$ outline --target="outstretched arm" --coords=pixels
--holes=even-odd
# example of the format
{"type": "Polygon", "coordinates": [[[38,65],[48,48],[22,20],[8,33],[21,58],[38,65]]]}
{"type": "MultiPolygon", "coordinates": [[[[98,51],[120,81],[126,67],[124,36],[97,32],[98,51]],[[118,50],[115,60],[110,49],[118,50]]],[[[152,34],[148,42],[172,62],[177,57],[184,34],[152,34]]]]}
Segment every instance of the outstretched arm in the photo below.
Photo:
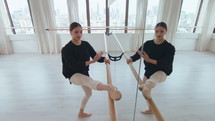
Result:
{"type": "Polygon", "coordinates": [[[148,54],[145,52],[142,53],[139,49],[138,52],[138,53],[146,62],[151,63],[157,65],[157,60],[156,60],[149,58],[148,54]]]}
{"type": "Polygon", "coordinates": [[[128,64],[133,62],[132,58],[130,58],[126,60],[127,64],[128,64]]]}
{"type": "Polygon", "coordinates": [[[87,66],[91,64],[96,62],[102,57],[103,53],[101,50],[100,52],[99,52],[94,56],[93,60],[87,61],[86,61],[85,65],[87,66]]]}
{"type": "Polygon", "coordinates": [[[140,53],[142,49],[143,51],[143,46],[145,45],[142,45],[134,55],[129,58],[131,59],[127,59],[127,63],[129,64],[130,62],[134,62],[139,59],[140,59],[141,56],[140,55],[138,52],[140,51],[140,53]]]}

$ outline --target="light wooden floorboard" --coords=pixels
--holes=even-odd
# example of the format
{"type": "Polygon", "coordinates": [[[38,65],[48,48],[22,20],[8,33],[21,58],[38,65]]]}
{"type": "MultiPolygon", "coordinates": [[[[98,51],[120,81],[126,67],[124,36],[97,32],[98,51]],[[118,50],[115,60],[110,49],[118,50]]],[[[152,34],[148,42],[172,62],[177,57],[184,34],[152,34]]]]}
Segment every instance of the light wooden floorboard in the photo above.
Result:
{"type": "MultiPolygon", "coordinates": [[[[77,114],[79,109],[80,101],[83,96],[83,91],[79,86],[71,85],[69,83],[63,76],[61,72],[61,59],[60,54],[49,55],[33,54],[14,54],[10,55],[0,55],[0,121],[109,121],[109,116],[107,96],[107,92],[94,91],[85,110],[93,114],[91,117],[78,119],[77,114]]],[[[156,86],[152,92],[152,96],[160,111],[166,121],[215,121],[215,55],[207,52],[183,51],[177,51],[175,57],[173,73],[168,77],[166,81],[156,86]]],[[[115,62],[111,62],[111,71],[113,83],[121,91],[123,96],[121,100],[115,103],[118,119],[118,121],[133,121],[136,92],[137,83],[129,67],[125,62],[123,57],[121,61],[115,62]]],[[[143,109],[147,109],[147,105],[141,93],[138,91],[135,115],[135,121],[156,121],[156,118],[152,115],[144,115],[139,112],[143,109]]],[[[96,63],[90,66],[90,73],[91,77],[104,83],[106,83],[106,75],[105,64],[96,63]]],[[[139,62],[135,62],[134,65],[137,70],[139,69],[139,62]]],[[[143,64],[140,71],[141,78],[143,75],[143,64]]]]}

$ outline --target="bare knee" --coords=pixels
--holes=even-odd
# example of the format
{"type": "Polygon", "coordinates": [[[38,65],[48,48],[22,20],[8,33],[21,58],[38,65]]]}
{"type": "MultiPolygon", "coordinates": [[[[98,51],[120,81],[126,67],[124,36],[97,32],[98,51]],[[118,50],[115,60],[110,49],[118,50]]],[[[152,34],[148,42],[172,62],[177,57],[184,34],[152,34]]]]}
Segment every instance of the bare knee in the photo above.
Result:
{"type": "Polygon", "coordinates": [[[154,88],[156,84],[153,82],[149,80],[145,82],[145,85],[150,88],[154,88]]]}
{"type": "Polygon", "coordinates": [[[92,91],[85,93],[85,96],[88,97],[88,98],[92,96],[92,91]]]}

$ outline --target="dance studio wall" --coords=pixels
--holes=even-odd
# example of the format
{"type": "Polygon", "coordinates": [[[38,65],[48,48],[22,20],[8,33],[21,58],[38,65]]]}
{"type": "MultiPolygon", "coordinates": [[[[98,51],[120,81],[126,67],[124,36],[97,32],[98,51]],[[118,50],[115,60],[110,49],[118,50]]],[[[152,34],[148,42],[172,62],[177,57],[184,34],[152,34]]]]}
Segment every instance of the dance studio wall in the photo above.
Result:
{"type": "MultiPolygon", "coordinates": [[[[28,35],[9,35],[9,38],[13,49],[13,53],[39,53],[38,45],[35,35],[31,34],[26,34],[28,35]]],[[[187,50],[191,51],[195,50],[195,45],[199,35],[198,33],[176,33],[176,38],[173,44],[175,45],[177,51],[178,50],[187,50]]],[[[97,51],[104,50],[104,34],[100,33],[92,33],[90,34],[84,34],[82,39],[86,40],[86,41],[90,42],[95,49],[97,51]]],[[[126,51],[131,51],[132,45],[134,41],[132,38],[133,38],[133,34],[131,33],[126,33],[128,34],[122,33],[115,34],[125,50],[126,51]]],[[[119,47],[114,39],[114,37],[107,37],[108,50],[111,51],[121,51],[119,47]]],[[[60,47],[63,47],[70,39],[71,41],[71,36],[68,34],[58,34],[58,42],[60,47]]],[[[210,43],[211,43],[208,50],[215,52],[215,36],[213,36],[213,37],[210,43]]],[[[154,38],[154,34],[152,33],[146,33],[145,36],[145,41],[154,38]]]]}

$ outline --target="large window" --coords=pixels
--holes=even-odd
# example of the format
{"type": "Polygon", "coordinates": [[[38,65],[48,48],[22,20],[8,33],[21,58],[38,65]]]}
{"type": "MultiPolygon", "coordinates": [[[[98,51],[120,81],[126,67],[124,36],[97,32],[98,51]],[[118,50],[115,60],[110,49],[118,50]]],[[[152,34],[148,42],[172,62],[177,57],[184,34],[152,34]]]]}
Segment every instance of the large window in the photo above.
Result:
{"type": "MultiPolygon", "coordinates": [[[[84,27],[90,27],[95,30],[85,31],[84,32],[100,33],[106,32],[105,27],[108,26],[112,28],[116,28],[123,29],[127,27],[130,28],[135,28],[136,18],[137,18],[136,14],[137,6],[137,0],[78,0],[78,11],[79,20],[80,24],[84,27]],[[110,5],[105,5],[109,2],[113,2],[110,5]],[[104,30],[96,30],[101,28],[104,30]]],[[[30,0],[1,0],[1,4],[5,7],[1,7],[0,9],[4,11],[2,16],[3,16],[4,23],[7,30],[7,34],[29,34],[34,33],[33,24],[31,16],[28,1],[30,0]]],[[[200,26],[200,20],[198,20],[199,14],[201,7],[201,2],[204,0],[183,0],[180,15],[178,27],[177,32],[190,33],[197,31],[200,31],[196,27],[197,25],[200,26]]],[[[67,0],[54,0],[54,7],[55,11],[53,14],[55,15],[56,23],[58,28],[68,28],[70,23],[69,22],[69,17],[68,13],[67,0]]],[[[148,0],[147,13],[146,20],[145,29],[151,29],[153,30],[148,30],[145,32],[149,32],[153,31],[155,25],[156,25],[160,0],[148,0]]],[[[124,32],[132,33],[135,31],[131,30],[125,31],[123,30],[112,30],[115,32],[125,33],[124,32]]],[[[64,31],[57,31],[60,32],[66,32],[64,31]]]]}
{"type": "Polygon", "coordinates": [[[79,14],[79,20],[80,24],[84,27],[87,27],[87,16],[86,12],[87,14],[86,7],[86,0],[78,0],[79,14]]]}
{"type": "Polygon", "coordinates": [[[194,28],[195,30],[195,24],[197,19],[198,11],[199,13],[199,8],[200,0],[183,0],[180,16],[178,30],[177,30],[178,32],[189,33],[193,32],[194,28]]]}
{"type": "MultiPolygon", "coordinates": [[[[126,0],[116,0],[116,1],[112,3],[109,7],[110,15],[109,13],[110,18],[109,16],[110,20],[108,21],[110,21],[110,25],[109,26],[113,28],[115,28],[124,29],[125,23],[125,16],[126,8],[125,10],[126,4],[126,0]]],[[[125,32],[122,30],[114,30],[114,32],[125,32]]]]}
{"type": "MultiPolygon", "coordinates": [[[[146,20],[145,29],[148,29],[144,32],[154,32],[154,28],[157,22],[157,17],[158,13],[159,5],[160,0],[149,0],[148,3],[147,7],[146,20]]],[[[136,19],[136,13],[137,7],[136,9],[137,3],[136,4],[137,0],[133,0],[131,3],[131,0],[130,0],[129,5],[129,11],[128,22],[128,26],[132,28],[133,27],[135,27],[136,19]]],[[[132,33],[135,31],[129,31],[128,32],[132,33]]]]}
{"type": "Polygon", "coordinates": [[[147,12],[146,21],[145,28],[147,29],[146,32],[154,32],[154,28],[157,22],[157,18],[158,14],[159,4],[160,0],[150,0],[148,1],[147,12]]]}
{"type": "MultiPolygon", "coordinates": [[[[90,2],[89,6],[90,10],[89,8],[90,14],[90,27],[96,28],[99,27],[106,27],[106,0],[89,0],[89,4],[90,2]]],[[[92,32],[102,32],[104,31],[98,30],[93,30],[92,32]]]]}
{"type": "MultiPolygon", "coordinates": [[[[55,12],[54,15],[55,13],[56,24],[58,28],[64,28],[68,29],[69,27],[69,18],[67,4],[67,0],[54,0],[54,8],[55,12]]],[[[58,31],[58,33],[63,33],[66,31],[58,31]]]]}
{"type": "Polygon", "coordinates": [[[90,12],[88,11],[87,10],[87,5],[86,5],[88,1],[89,3],[89,0],[78,0],[78,5],[79,11],[78,9],[79,15],[79,22],[82,26],[83,27],[84,27],[83,33],[87,33],[91,31],[89,30],[88,32],[87,28],[88,26],[87,22],[89,22],[87,18],[87,12],[90,12]]]}
{"type": "Polygon", "coordinates": [[[10,21],[10,27],[6,29],[10,29],[12,30],[14,34],[30,34],[34,33],[33,25],[32,23],[32,19],[30,14],[29,5],[27,0],[5,0],[5,4],[8,14],[10,21]]]}
{"type": "MultiPolygon", "coordinates": [[[[128,19],[128,27],[131,28],[135,28],[136,18],[136,12],[137,0],[131,0],[133,1],[129,0],[129,4],[128,19]]],[[[129,30],[128,33],[132,33],[135,31],[133,30],[129,30]]]]}
{"type": "MultiPolygon", "coordinates": [[[[138,0],[115,0],[111,1],[105,0],[80,0],[78,1],[79,7],[79,21],[83,27],[89,27],[93,30],[91,30],[87,32],[96,33],[102,33],[106,31],[105,27],[108,26],[111,28],[114,28],[114,30],[109,30],[112,31],[122,33],[126,32],[131,33],[135,32],[132,30],[124,31],[123,29],[128,27],[129,28],[135,28],[136,19],[137,1],[138,0]],[[98,30],[98,29],[102,29],[103,30],[98,30]],[[116,30],[116,29],[120,29],[121,30],[116,30]],[[108,3],[109,2],[110,2],[112,3],[108,3]]],[[[159,0],[152,0],[154,1],[149,1],[148,4],[146,26],[147,29],[153,29],[157,21],[157,17],[159,5],[159,0]]]]}

